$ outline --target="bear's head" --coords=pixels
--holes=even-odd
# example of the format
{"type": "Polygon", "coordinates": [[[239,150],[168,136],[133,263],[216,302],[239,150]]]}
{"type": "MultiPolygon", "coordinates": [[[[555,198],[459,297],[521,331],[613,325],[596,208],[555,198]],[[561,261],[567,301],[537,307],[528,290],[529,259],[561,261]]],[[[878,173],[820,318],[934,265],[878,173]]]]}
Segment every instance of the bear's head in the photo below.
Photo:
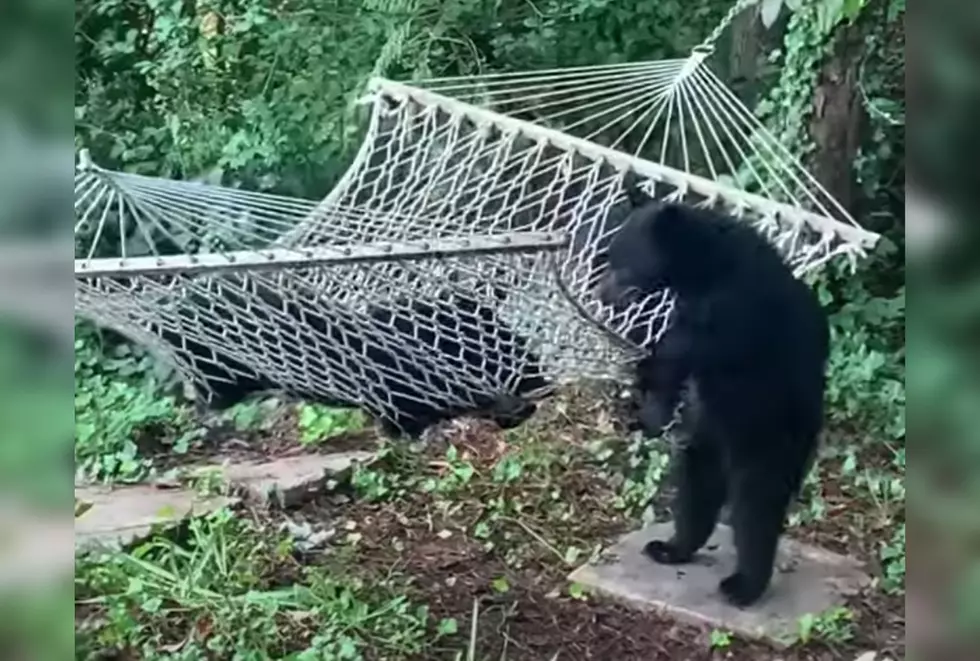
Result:
{"type": "Polygon", "coordinates": [[[610,305],[630,304],[667,287],[680,294],[701,292],[717,283],[731,266],[729,256],[724,249],[725,227],[717,221],[713,212],[679,204],[650,201],[633,211],[609,243],[606,259],[606,271],[597,293],[601,301],[610,305]]]}

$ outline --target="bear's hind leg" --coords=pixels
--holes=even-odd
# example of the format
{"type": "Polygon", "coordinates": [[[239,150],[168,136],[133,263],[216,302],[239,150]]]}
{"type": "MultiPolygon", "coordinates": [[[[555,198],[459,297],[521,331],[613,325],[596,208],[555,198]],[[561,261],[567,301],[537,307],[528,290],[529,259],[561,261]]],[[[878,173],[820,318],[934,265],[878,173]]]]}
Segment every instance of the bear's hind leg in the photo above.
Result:
{"type": "Polygon", "coordinates": [[[644,547],[644,554],[661,564],[680,564],[690,562],[694,555],[707,541],[714,530],[727,493],[727,484],[722,457],[718,447],[709,439],[703,438],[703,431],[695,430],[694,435],[682,451],[679,460],[679,479],[674,505],[675,532],[671,540],[653,540],[644,547]]]}
{"type": "Polygon", "coordinates": [[[733,490],[732,525],[737,556],[737,570],[720,583],[720,590],[729,602],[740,607],[749,606],[758,600],[765,592],[770,584],[780,536],[783,530],[786,513],[794,493],[792,480],[784,479],[785,471],[781,471],[768,461],[755,466],[736,467],[733,476],[733,490]]]}

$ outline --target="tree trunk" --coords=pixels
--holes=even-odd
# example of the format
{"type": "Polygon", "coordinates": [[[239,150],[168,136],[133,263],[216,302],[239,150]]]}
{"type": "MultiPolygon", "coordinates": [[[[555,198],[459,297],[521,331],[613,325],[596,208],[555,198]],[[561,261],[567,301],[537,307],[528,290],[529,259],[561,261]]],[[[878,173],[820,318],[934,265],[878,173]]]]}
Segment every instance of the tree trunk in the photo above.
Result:
{"type": "Polygon", "coordinates": [[[858,26],[848,26],[840,29],[834,40],[831,54],[821,68],[815,92],[810,131],[815,146],[810,165],[813,175],[845,209],[851,210],[856,198],[856,183],[853,165],[860,145],[860,134],[864,115],[858,85],[859,67],[864,49],[858,26]]]}
{"type": "Polygon", "coordinates": [[[789,12],[783,12],[773,25],[767,28],[763,24],[760,18],[758,8],[751,8],[737,15],[730,28],[721,36],[720,46],[726,54],[726,80],[731,88],[748,108],[755,108],[761,94],[768,86],[767,80],[773,76],[774,72],[766,63],[766,54],[776,48],[781,47],[788,23],[789,12]]]}
{"type": "Polygon", "coordinates": [[[757,11],[744,11],[735,18],[724,39],[727,53],[727,73],[726,78],[730,87],[748,108],[755,107],[760,87],[760,71],[759,64],[765,48],[764,38],[765,30],[759,19],[757,11]]]}

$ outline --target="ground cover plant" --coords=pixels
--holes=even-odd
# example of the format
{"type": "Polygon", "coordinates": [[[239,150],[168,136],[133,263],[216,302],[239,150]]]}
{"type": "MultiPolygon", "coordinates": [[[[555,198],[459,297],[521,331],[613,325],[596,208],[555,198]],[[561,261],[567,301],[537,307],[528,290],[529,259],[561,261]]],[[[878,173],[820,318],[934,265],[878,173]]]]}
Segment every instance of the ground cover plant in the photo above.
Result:
{"type": "MultiPolygon", "coordinates": [[[[75,465],[77,482],[187,484],[208,493],[225,489],[221,477],[194,474],[188,469],[219,456],[232,461],[356,449],[376,451],[378,459],[294,509],[267,509],[246,503],[155,535],[132,549],[80,557],[75,576],[76,659],[322,659],[459,660],[852,659],[870,650],[890,659],[904,658],[905,513],[904,101],[903,2],[786,2],[761,2],[769,29],[753,13],[729,46],[732,73],[748,76],[759,114],[787,146],[815,166],[853,164],[848,206],[884,239],[856,276],[834,263],[811,281],[832,321],[825,425],[821,454],[791,512],[789,535],[860,558],[874,575],[874,585],[840,609],[803,617],[789,649],[778,651],[720,630],[693,627],[605,600],[566,580],[571,569],[603,553],[611,539],[649,519],[668,517],[670,450],[626,431],[616,392],[590,386],[569,390],[547,402],[528,423],[507,432],[470,419],[446,425],[427,443],[413,447],[382,442],[362,414],[270,396],[244,402],[212,419],[200,419],[174,379],[142,349],[79,321],[75,347],[75,465]],[[821,137],[848,129],[849,122],[818,112],[834,67],[855,73],[861,131],[850,155],[821,137]]],[[[208,177],[221,183],[315,198],[327,191],[356,150],[362,125],[356,100],[369,73],[427,76],[483,70],[516,70],[675,56],[698,42],[730,7],[730,2],[611,2],[354,1],[268,3],[246,0],[180,3],[83,0],[76,11],[76,139],[103,166],[178,178],[208,177]]]]}

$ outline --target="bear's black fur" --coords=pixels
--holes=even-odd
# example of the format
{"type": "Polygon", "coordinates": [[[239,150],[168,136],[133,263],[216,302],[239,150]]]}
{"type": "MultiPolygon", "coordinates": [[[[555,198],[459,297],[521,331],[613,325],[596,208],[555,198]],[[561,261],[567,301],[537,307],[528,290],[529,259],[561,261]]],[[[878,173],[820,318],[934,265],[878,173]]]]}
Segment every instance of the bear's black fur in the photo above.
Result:
{"type": "Polygon", "coordinates": [[[704,544],[715,527],[723,503],[730,498],[732,524],[738,556],[737,570],[720,583],[721,592],[732,603],[743,607],[760,599],[770,583],[777,546],[788,508],[797,493],[815,451],[822,425],[826,362],[829,350],[828,321],[813,291],[794,276],[773,246],[750,227],[719,212],[651,201],[635,211],[614,238],[607,255],[609,270],[598,295],[612,305],[667,287],[678,296],[670,327],[648,357],[637,367],[636,380],[640,394],[641,421],[648,434],[659,435],[687,387],[698,404],[685,411],[683,421],[690,434],[680,454],[678,491],[674,505],[675,533],[671,539],[649,541],[644,552],[659,563],[687,563],[704,544]]]}
{"type": "MultiPolygon", "coordinates": [[[[527,352],[526,341],[499,319],[492,307],[468,296],[457,295],[432,302],[414,301],[401,306],[371,306],[366,316],[353,313],[343,316],[349,319],[360,317],[359,326],[341,327],[310,307],[284,298],[266,285],[252,281],[250,313],[263,323],[254,323],[244,316],[234,322],[249,334],[266,336],[269,342],[276,343],[276,330],[288,334],[295,344],[317,335],[320,345],[327,345],[322,355],[308,354],[306,368],[332,372],[352,390],[364,385],[371,390],[371,407],[385,433],[416,438],[427,428],[442,421],[465,415],[487,416],[504,429],[520,425],[536,411],[536,405],[522,397],[549,385],[539,374],[538,358],[527,352]],[[446,373],[460,374],[472,384],[464,393],[446,379],[446,373]],[[507,384],[507,392],[492,393],[486,383],[507,384]],[[472,407],[449,403],[449,398],[470,398],[472,407]],[[410,359],[402,355],[405,347],[413,348],[410,359]],[[338,375],[337,364],[351,367],[338,375]],[[370,336],[362,335],[366,325],[371,328],[370,336]],[[444,399],[433,393],[447,393],[444,399]]],[[[167,330],[161,337],[177,349],[182,346],[212,392],[210,408],[223,410],[256,393],[276,388],[278,384],[242,363],[237,357],[167,330]]],[[[290,395],[332,406],[363,407],[364,402],[344,401],[319,391],[291,391],[290,395]]],[[[233,307],[245,308],[239,287],[221,287],[216,295],[225,296],[233,307]]]]}
{"type": "Polygon", "coordinates": [[[174,349],[181,350],[182,355],[210,390],[208,402],[197,402],[218,411],[227,409],[242,401],[252,394],[273,389],[275,385],[272,381],[260,375],[243,363],[224,352],[216,350],[201,342],[184,336],[170,329],[162,329],[160,333],[161,338],[174,349]]]}
{"type": "Polygon", "coordinates": [[[407,342],[424,349],[413,354],[410,362],[399,362],[397,349],[369,345],[365,351],[369,366],[380,368],[375,387],[383,397],[390,397],[391,411],[384,416],[383,426],[390,435],[400,430],[409,437],[416,437],[433,424],[463,415],[476,415],[490,418],[504,429],[517,427],[536,411],[536,405],[524,399],[525,395],[548,387],[548,381],[541,376],[538,358],[528,352],[525,339],[514,332],[497,315],[493,308],[470,297],[456,294],[451,297],[430,302],[414,301],[410,304],[411,313],[386,307],[374,307],[368,312],[377,325],[377,332],[395,341],[407,342]],[[432,400],[437,391],[471,399],[474,405],[462,405],[432,400]],[[496,392],[482,383],[507,384],[507,392],[496,392]],[[419,388],[419,383],[431,384],[424,394],[419,388]],[[464,386],[458,384],[459,376],[473,384],[464,386]],[[450,383],[445,376],[447,371],[457,376],[450,383]]]}

